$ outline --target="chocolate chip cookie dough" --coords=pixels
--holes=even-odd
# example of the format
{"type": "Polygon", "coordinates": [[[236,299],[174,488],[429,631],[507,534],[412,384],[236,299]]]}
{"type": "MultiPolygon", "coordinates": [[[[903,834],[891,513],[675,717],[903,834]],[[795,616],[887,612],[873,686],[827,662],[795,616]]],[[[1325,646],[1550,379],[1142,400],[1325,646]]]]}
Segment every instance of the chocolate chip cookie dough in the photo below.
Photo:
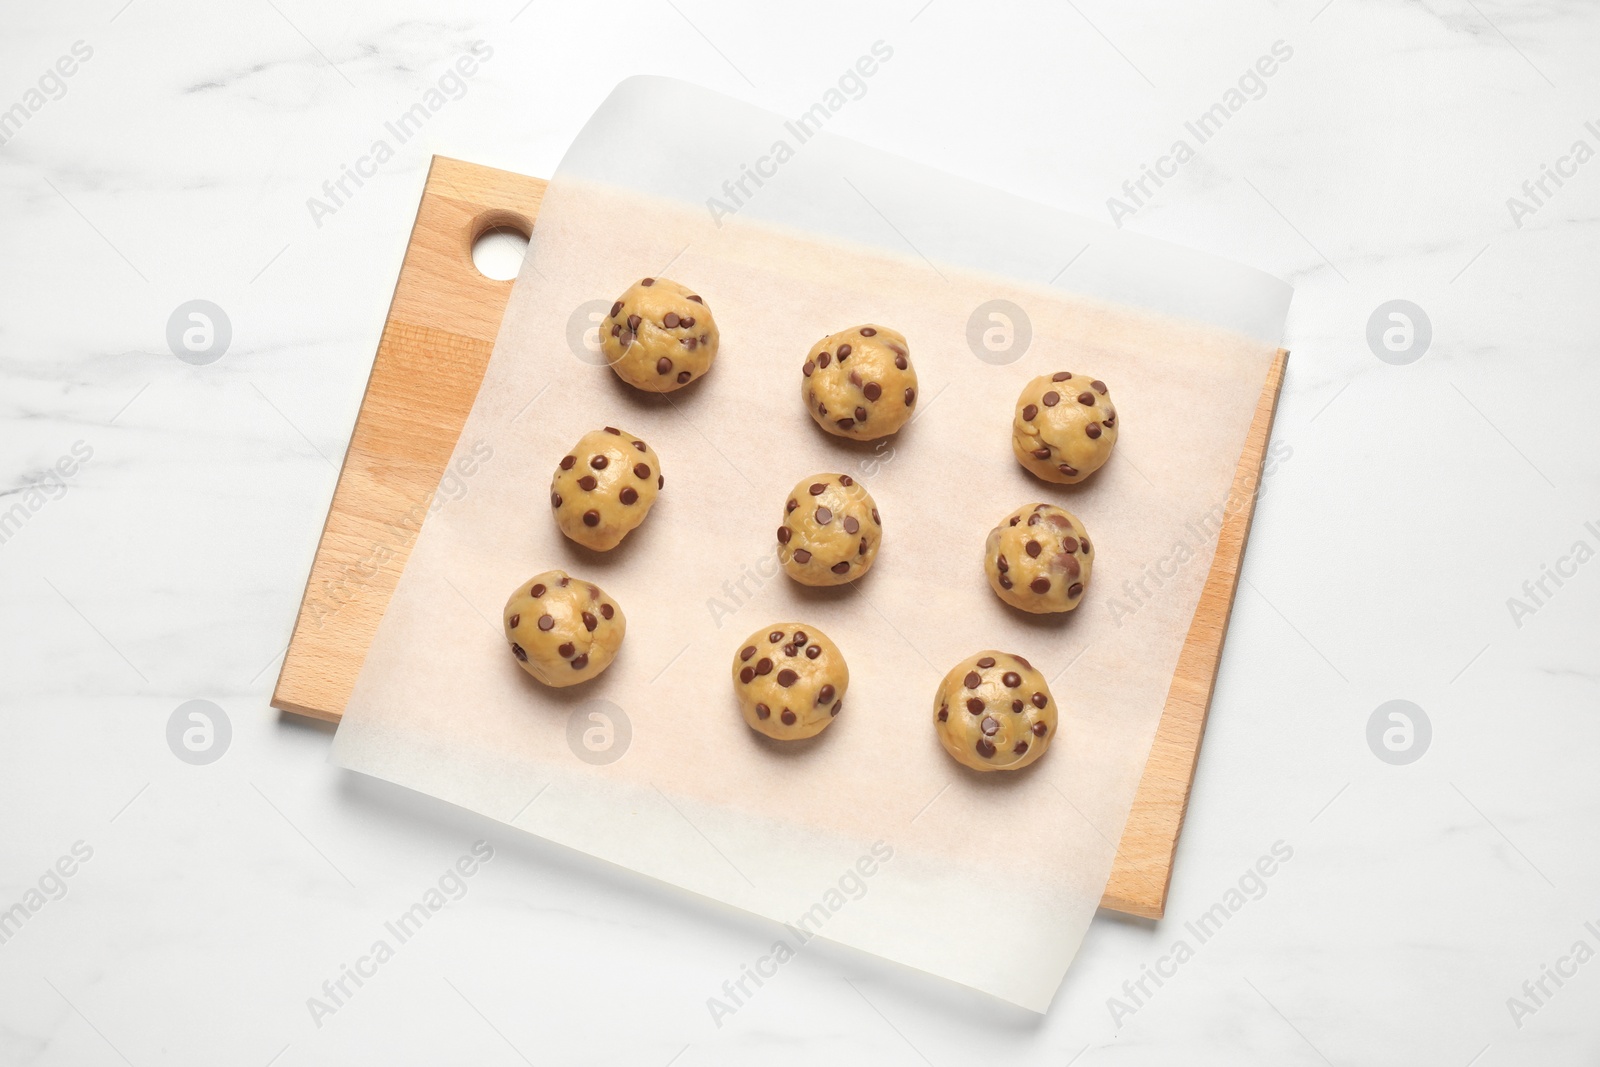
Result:
{"type": "Polygon", "coordinates": [[[638,389],[659,393],[673,392],[708,372],[718,352],[719,334],[713,316],[700,295],[678,283],[665,278],[644,278],[621,294],[600,326],[601,351],[619,378],[638,389]]]}
{"type": "Polygon", "coordinates": [[[868,324],[831,334],[813,346],[802,367],[801,395],[814,421],[829,433],[858,440],[871,440],[897,432],[910,418],[917,398],[917,375],[911,364],[907,342],[902,334],[886,327],[868,324]]]}
{"type": "Polygon", "coordinates": [[[517,588],[506,602],[503,619],[506,637],[520,666],[537,680],[552,687],[566,687],[586,681],[603,672],[613,661],[625,636],[626,620],[619,606],[596,586],[570,577],[562,570],[551,570],[535,576],[517,588]]]}
{"type": "Polygon", "coordinates": [[[1109,398],[1105,382],[1063,371],[1035,378],[1024,387],[1017,402],[1013,428],[1013,451],[1021,466],[1045,481],[1068,484],[1081,482],[1106,462],[1116,441],[1119,427],[1116,410],[1109,398]]]}
{"type": "Polygon", "coordinates": [[[1045,502],[1023,506],[1004,518],[988,535],[985,552],[985,572],[995,593],[1005,602],[1024,611],[1038,614],[1070,611],[1078,606],[1089,583],[1094,553],[1082,522],[1062,508],[1045,502]]]}
{"type": "Polygon", "coordinates": [[[787,497],[783,522],[777,529],[778,557],[788,576],[807,586],[833,586],[853,581],[868,572],[877,554],[882,534],[881,518],[875,502],[863,486],[846,474],[822,473],[800,480],[787,497]]]}
{"type": "Polygon", "coordinates": [[[823,731],[840,712],[849,681],[849,671],[839,648],[815,627],[792,623],[779,623],[757,631],[742,642],[733,659],[732,674],[743,717],[751,729],[780,740],[809,738],[823,731]]]}
{"type": "Polygon", "coordinates": [[[561,532],[575,542],[600,551],[613,549],[625,536],[643,522],[664,483],[658,457],[643,440],[610,426],[585,434],[561,460],[552,480],[550,501],[561,532]]]}
{"type": "Polygon", "coordinates": [[[1039,759],[1049,746],[1057,727],[1057,709],[1042,675],[1023,657],[988,649],[958,663],[943,679],[934,697],[934,726],[944,748],[957,762],[980,771],[1017,770],[1039,759]]]}

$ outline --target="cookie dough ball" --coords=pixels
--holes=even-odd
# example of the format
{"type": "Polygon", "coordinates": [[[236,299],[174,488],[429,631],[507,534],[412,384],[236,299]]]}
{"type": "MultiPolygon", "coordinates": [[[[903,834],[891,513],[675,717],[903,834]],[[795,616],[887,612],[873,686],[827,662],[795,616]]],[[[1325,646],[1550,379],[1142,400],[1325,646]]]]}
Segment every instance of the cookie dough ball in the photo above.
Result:
{"type": "Polygon", "coordinates": [[[813,346],[802,367],[801,394],[814,421],[830,434],[860,440],[871,440],[895,433],[910,419],[917,396],[917,375],[911,364],[906,338],[896,330],[869,324],[830,334],[813,346]]]}
{"type": "Polygon", "coordinates": [[[849,670],[838,647],[816,628],[796,623],[779,623],[751,634],[740,646],[731,665],[734,686],[745,722],[754,730],[780,740],[804,739],[820,733],[840,712],[849,681],[849,670]]]}
{"type": "Polygon", "coordinates": [[[710,310],[701,297],[679,283],[663,278],[644,278],[628,289],[615,302],[600,328],[601,350],[617,376],[634,387],[655,393],[671,393],[708,372],[718,352],[719,334],[710,310]]]}
{"type": "Polygon", "coordinates": [[[935,730],[946,751],[960,764],[980,771],[1017,770],[1039,759],[1049,746],[1058,725],[1057,709],[1042,675],[1023,657],[988,649],[960,662],[945,676],[934,698],[935,730]]]}
{"type": "Polygon", "coordinates": [[[589,548],[603,551],[616,547],[626,535],[643,522],[664,483],[658,457],[644,441],[612,426],[585,434],[561,460],[552,480],[550,501],[559,527],[566,537],[589,548]]]}
{"type": "Polygon", "coordinates": [[[788,494],[783,522],[777,530],[778,556],[788,576],[807,586],[833,586],[847,583],[864,575],[874,562],[882,536],[881,518],[874,501],[864,488],[847,474],[821,473],[802,480],[788,494]]]}
{"type": "Polygon", "coordinates": [[[985,571],[993,591],[1005,602],[1024,611],[1037,614],[1071,611],[1079,605],[1090,580],[1094,552],[1082,523],[1075,516],[1054,504],[1040,503],[1021,507],[1001,521],[988,535],[985,553],[985,571]]]}
{"type": "Polygon", "coordinates": [[[1118,435],[1118,418],[1104,382],[1064,371],[1035,378],[1023,388],[1017,403],[1013,427],[1013,452],[1023,467],[1045,481],[1066,484],[1079,483],[1103,465],[1109,457],[1118,435]]]}
{"type": "Polygon", "coordinates": [[[620,607],[593,584],[574,579],[559,569],[534,576],[513,592],[504,608],[504,629],[512,651],[522,668],[543,684],[562,688],[584,682],[602,673],[614,660],[625,635],[626,620],[620,607]]]}

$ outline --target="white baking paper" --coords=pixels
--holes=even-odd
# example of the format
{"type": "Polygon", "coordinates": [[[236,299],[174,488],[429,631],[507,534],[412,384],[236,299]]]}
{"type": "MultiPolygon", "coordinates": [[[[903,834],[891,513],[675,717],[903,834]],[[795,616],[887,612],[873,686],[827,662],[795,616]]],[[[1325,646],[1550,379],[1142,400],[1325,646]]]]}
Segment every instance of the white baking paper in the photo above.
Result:
{"type": "Polygon", "coordinates": [[[1011,198],[828,135],[788,136],[792,152],[733,206],[724,189],[786,136],[785,120],[674,81],[625,81],[584,129],[550,185],[482,388],[446,477],[452,502],[429,517],[382,623],[334,742],[334,762],[422,791],[630,869],[785,924],[772,934],[792,950],[820,935],[1043,1012],[1048,1006],[1097,906],[1215,545],[1213,536],[1279,334],[1289,289],[1259,273],[1011,198]],[[949,666],[984,647],[1024,654],[1049,677],[1064,718],[1048,755],[1021,774],[978,774],[952,763],[933,736],[933,690],[949,666]],[[800,362],[822,334],[872,320],[905,331],[921,383],[917,417],[883,442],[851,443],[821,433],[800,403],[800,362]],[[722,351],[706,379],[667,398],[639,394],[618,381],[592,349],[592,326],[628,284],[650,274],[677,278],[703,295],[721,327],[722,351]],[[548,690],[520,671],[500,632],[500,609],[514,586],[554,566],[599,584],[624,607],[629,631],[617,663],[591,684],[548,690]],[[815,741],[785,746],[753,734],[736,711],[729,664],[747,634],[790,620],[829,634],[852,668],[843,715],[815,741]],[[612,553],[592,553],[561,538],[548,509],[554,465],[583,432],[613,424],[645,438],[660,455],[667,486],[645,524],[612,553]],[[1093,580],[1082,608],[1064,617],[1030,617],[999,602],[981,568],[985,533],[1011,509],[1034,501],[1058,502],[1082,518],[1097,547],[1093,580]],[[1035,374],[1064,369],[1104,379],[1118,408],[1122,432],[1109,464],[1079,487],[1045,485],[1023,472],[1010,455],[1009,428],[1018,389],[1035,374]],[[800,588],[777,570],[774,535],[791,485],[823,470],[851,473],[877,498],[886,530],[878,562],[863,580],[832,591],[800,588]]]}

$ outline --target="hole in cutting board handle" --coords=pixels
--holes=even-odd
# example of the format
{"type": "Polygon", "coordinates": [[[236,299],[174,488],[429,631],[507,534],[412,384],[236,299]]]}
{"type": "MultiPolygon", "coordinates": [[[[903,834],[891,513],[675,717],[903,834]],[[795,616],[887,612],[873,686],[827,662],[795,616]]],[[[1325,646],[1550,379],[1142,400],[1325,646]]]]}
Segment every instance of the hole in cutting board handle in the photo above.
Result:
{"type": "Polygon", "coordinates": [[[470,248],[470,257],[475,267],[484,277],[497,281],[510,281],[516,278],[526,255],[531,233],[530,221],[512,212],[492,211],[474,220],[474,236],[470,248]]]}

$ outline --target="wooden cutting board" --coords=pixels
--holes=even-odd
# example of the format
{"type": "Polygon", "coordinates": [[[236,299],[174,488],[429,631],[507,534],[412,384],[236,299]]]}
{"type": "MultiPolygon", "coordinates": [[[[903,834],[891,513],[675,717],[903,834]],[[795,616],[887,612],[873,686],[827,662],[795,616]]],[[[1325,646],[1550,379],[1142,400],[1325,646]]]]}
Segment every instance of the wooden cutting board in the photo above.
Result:
{"type": "MultiPolygon", "coordinates": [[[[487,279],[473,265],[471,247],[485,231],[506,226],[531,235],[546,181],[438,156],[432,162],[380,343],[271,704],[278,709],[330,721],[338,721],[480,385],[513,284],[487,279]]],[[[1214,559],[1175,673],[1157,735],[1123,834],[1102,907],[1154,919],[1162,915],[1251,518],[1288,352],[1280,350],[1268,374],[1238,467],[1214,559]]]]}

